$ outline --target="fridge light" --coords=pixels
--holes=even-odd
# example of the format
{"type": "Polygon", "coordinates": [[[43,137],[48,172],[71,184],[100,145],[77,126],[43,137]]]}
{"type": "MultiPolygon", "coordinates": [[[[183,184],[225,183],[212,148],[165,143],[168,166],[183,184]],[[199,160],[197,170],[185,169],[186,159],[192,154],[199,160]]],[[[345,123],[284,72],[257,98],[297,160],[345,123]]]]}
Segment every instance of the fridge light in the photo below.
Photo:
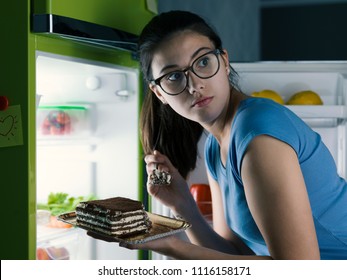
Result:
{"type": "Polygon", "coordinates": [[[101,81],[99,77],[95,76],[91,76],[86,79],[86,87],[90,90],[96,90],[100,88],[101,86],[101,81]]]}

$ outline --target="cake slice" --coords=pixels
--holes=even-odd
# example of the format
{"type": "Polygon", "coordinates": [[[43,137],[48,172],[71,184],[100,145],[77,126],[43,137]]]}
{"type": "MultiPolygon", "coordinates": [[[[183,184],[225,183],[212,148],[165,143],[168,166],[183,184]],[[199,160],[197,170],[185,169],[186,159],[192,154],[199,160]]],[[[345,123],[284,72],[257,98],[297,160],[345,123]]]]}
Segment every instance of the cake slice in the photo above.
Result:
{"type": "Polygon", "coordinates": [[[76,225],[86,229],[116,237],[125,237],[148,232],[151,227],[151,223],[145,210],[143,204],[139,201],[121,197],[115,197],[106,199],[81,202],[76,206],[76,225]]]}

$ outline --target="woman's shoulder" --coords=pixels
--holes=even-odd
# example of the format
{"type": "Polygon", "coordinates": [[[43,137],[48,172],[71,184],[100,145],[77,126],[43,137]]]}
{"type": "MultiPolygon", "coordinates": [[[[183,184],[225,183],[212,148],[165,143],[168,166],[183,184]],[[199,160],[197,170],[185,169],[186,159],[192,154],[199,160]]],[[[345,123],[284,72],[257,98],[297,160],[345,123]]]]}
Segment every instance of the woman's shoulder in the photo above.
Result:
{"type": "Polygon", "coordinates": [[[288,109],[284,106],[270,99],[264,98],[254,97],[253,97],[242,100],[237,111],[237,115],[246,115],[246,116],[250,115],[254,117],[255,115],[252,114],[256,114],[256,116],[261,115],[267,115],[271,114],[273,116],[274,113],[286,112],[288,109]]]}
{"type": "Polygon", "coordinates": [[[205,163],[208,170],[213,179],[217,180],[217,168],[216,163],[219,162],[219,146],[217,141],[212,134],[209,134],[206,139],[205,143],[204,152],[205,163]]]}
{"type": "Polygon", "coordinates": [[[210,134],[206,137],[205,144],[205,153],[212,153],[216,152],[219,148],[218,142],[212,134],[210,134]]]}
{"type": "Polygon", "coordinates": [[[301,135],[308,135],[312,133],[309,127],[297,116],[286,107],[271,100],[263,98],[250,98],[243,101],[240,105],[232,126],[230,141],[239,149],[244,150],[251,140],[258,135],[268,135],[283,141],[297,148],[300,141],[301,135]]]}
{"type": "Polygon", "coordinates": [[[263,98],[248,98],[241,102],[235,117],[233,124],[234,128],[241,129],[237,131],[243,132],[243,130],[256,129],[268,129],[272,127],[293,126],[302,125],[303,121],[286,107],[273,101],[269,99],[263,98]]]}

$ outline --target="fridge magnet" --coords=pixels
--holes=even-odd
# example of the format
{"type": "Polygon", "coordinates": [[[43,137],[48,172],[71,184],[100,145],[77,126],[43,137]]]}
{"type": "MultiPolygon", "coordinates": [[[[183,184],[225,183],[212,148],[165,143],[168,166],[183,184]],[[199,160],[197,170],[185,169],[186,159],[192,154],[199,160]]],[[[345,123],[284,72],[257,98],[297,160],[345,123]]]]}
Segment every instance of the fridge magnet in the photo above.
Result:
{"type": "Polygon", "coordinates": [[[0,111],[0,147],[5,147],[12,146],[23,145],[22,125],[21,114],[21,110],[20,105],[13,105],[15,106],[10,106],[4,111],[0,111]]]}

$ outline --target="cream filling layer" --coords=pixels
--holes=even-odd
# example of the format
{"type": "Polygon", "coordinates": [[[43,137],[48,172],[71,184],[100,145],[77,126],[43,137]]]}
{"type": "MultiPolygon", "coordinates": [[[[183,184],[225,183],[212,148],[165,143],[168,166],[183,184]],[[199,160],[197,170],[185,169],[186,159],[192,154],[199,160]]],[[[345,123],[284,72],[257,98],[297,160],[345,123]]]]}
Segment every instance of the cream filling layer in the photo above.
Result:
{"type": "Polygon", "coordinates": [[[109,224],[113,225],[117,225],[126,223],[130,223],[136,220],[145,219],[147,218],[147,214],[142,210],[133,211],[131,212],[123,213],[123,215],[114,216],[112,215],[101,216],[96,213],[85,212],[78,209],[76,209],[77,219],[82,219],[82,216],[87,222],[87,220],[94,221],[98,221],[109,224]]]}
{"type": "Polygon", "coordinates": [[[112,230],[97,226],[98,225],[91,224],[87,222],[79,221],[81,222],[78,222],[79,225],[84,227],[87,228],[94,230],[98,232],[105,233],[105,234],[119,236],[128,235],[139,232],[147,232],[149,229],[147,225],[143,223],[139,226],[130,228],[119,227],[116,229],[112,229],[112,230]]]}

